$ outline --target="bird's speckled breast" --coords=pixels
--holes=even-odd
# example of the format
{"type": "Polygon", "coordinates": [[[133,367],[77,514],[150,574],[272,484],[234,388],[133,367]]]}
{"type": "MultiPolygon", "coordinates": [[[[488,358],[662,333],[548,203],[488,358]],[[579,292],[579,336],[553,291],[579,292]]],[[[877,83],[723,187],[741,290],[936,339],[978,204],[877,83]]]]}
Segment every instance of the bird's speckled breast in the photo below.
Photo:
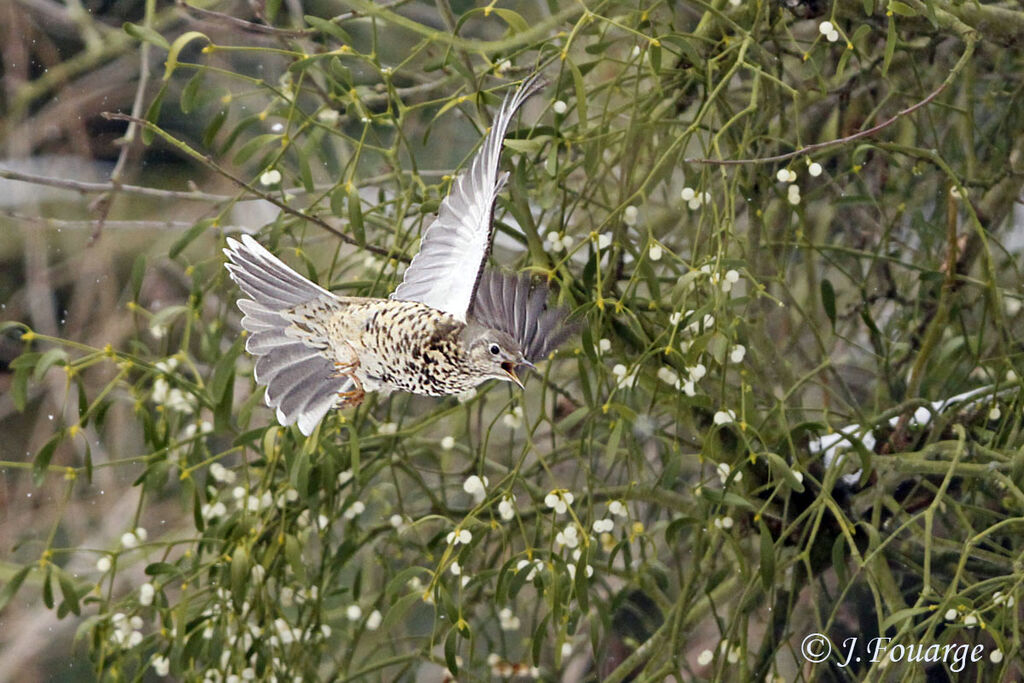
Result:
{"type": "Polygon", "coordinates": [[[418,302],[365,299],[342,299],[343,306],[333,316],[326,327],[332,344],[349,344],[360,361],[356,374],[366,389],[386,392],[397,389],[424,395],[439,396],[463,392],[475,386],[481,379],[466,372],[467,358],[459,337],[465,325],[450,315],[418,302]]]}

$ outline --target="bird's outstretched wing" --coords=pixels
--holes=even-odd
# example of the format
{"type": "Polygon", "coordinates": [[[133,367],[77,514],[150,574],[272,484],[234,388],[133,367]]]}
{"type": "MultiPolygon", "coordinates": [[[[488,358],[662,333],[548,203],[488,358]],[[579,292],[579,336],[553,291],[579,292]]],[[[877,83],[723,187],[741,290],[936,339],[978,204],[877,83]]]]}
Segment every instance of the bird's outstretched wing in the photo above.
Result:
{"type": "Polygon", "coordinates": [[[449,193],[440,205],[438,216],[423,233],[420,249],[405,272],[403,281],[392,294],[390,298],[420,302],[448,313],[465,322],[491,241],[494,204],[498,193],[507,179],[507,173],[498,174],[498,165],[504,138],[512,118],[523,102],[543,85],[537,74],[523,82],[514,94],[506,98],[490,130],[468,169],[455,179],[449,193]]]}
{"type": "Polygon", "coordinates": [[[567,321],[569,310],[563,307],[548,307],[549,289],[545,284],[535,283],[527,272],[517,276],[486,267],[483,272],[469,313],[470,317],[487,327],[507,333],[517,341],[525,358],[532,363],[546,358],[579,329],[577,324],[567,321]]]}
{"type": "Polygon", "coordinates": [[[258,383],[266,386],[265,400],[268,406],[276,410],[278,420],[283,426],[297,422],[301,432],[308,436],[323,417],[337,402],[339,392],[347,391],[351,382],[346,378],[337,376],[334,364],[324,353],[325,347],[286,332],[292,326],[289,311],[299,305],[318,300],[328,307],[337,300],[334,295],[295,272],[248,235],[243,235],[240,242],[228,237],[224,252],[229,260],[226,266],[232,278],[250,299],[239,299],[238,306],[243,311],[242,326],[251,333],[246,343],[247,351],[257,357],[255,376],[258,383]]]}

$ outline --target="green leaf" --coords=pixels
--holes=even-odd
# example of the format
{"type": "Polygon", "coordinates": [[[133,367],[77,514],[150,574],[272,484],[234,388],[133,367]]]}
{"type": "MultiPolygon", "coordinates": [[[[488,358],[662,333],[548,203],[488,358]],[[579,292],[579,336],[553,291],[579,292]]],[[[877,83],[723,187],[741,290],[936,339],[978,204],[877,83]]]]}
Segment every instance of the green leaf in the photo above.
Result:
{"type": "Polygon", "coordinates": [[[0,591],[0,611],[1,613],[9,602],[19,590],[28,573],[36,565],[30,564],[20,568],[4,586],[0,591]]]}
{"type": "Polygon", "coordinates": [[[446,666],[453,676],[458,676],[457,647],[458,630],[453,627],[449,632],[444,645],[444,651],[446,666]]]}
{"type": "Polygon", "coordinates": [[[196,31],[189,31],[180,35],[168,48],[168,55],[165,64],[165,72],[163,78],[165,82],[169,80],[174,71],[177,69],[180,52],[193,40],[200,39],[212,44],[208,37],[203,33],[196,31]]]}
{"type": "Polygon", "coordinates": [[[935,611],[933,606],[925,605],[927,606],[911,607],[898,610],[884,619],[880,627],[879,632],[885,632],[890,628],[901,624],[905,621],[921,614],[930,613],[935,611]]]}
{"type": "Polygon", "coordinates": [[[33,381],[38,383],[43,379],[47,371],[53,366],[57,364],[62,365],[66,365],[68,355],[63,349],[55,348],[44,352],[35,365],[33,376],[33,381]]]}
{"type": "Polygon", "coordinates": [[[831,552],[831,563],[832,567],[836,573],[840,585],[845,585],[849,579],[849,576],[846,559],[846,542],[844,534],[838,534],[833,545],[831,552]]]}
{"type": "Polygon", "coordinates": [[[504,20],[508,24],[510,31],[510,35],[514,35],[525,32],[529,30],[529,24],[521,15],[511,10],[502,8],[492,7],[492,11],[504,20]]]}
{"type": "Polygon", "coordinates": [[[276,20],[277,15],[280,9],[281,0],[265,0],[264,7],[264,17],[269,24],[273,24],[276,20]]]}
{"type": "Polygon", "coordinates": [[[763,588],[765,592],[769,592],[774,582],[775,566],[775,561],[774,542],[771,534],[763,519],[758,520],[760,531],[760,574],[763,588]]]}
{"type": "Polygon", "coordinates": [[[304,18],[307,24],[315,30],[332,37],[342,44],[351,44],[352,40],[348,33],[335,23],[315,16],[307,15],[304,18]]]}
{"type": "Polygon", "coordinates": [[[197,222],[192,226],[171,245],[168,252],[169,258],[173,259],[178,257],[185,248],[214,223],[214,219],[210,218],[206,218],[197,222]]]}
{"type": "Polygon", "coordinates": [[[203,145],[208,148],[212,146],[217,134],[222,127],[227,118],[228,112],[227,108],[220,108],[213,116],[203,133],[203,145]]]}
{"type": "Polygon", "coordinates": [[[145,573],[150,576],[157,576],[167,574],[178,576],[182,574],[181,569],[175,565],[165,562],[155,562],[146,566],[145,573]]]}
{"type": "Polygon", "coordinates": [[[169,51],[171,46],[164,37],[150,27],[136,24],[129,22],[125,22],[122,26],[123,30],[129,35],[139,41],[155,45],[169,51]]]}
{"type": "MultiPolygon", "coordinates": [[[[165,82],[154,98],[144,115],[144,119],[154,125],[158,125],[161,110],[163,101],[167,88],[167,83],[165,82]]],[[[151,144],[156,133],[151,127],[147,126],[142,128],[141,139],[145,145],[151,144]]]]}
{"type": "Polygon", "coordinates": [[[801,492],[805,489],[801,480],[795,473],[788,463],[778,454],[771,452],[762,452],[757,455],[766,460],[771,470],[775,476],[780,477],[785,480],[790,489],[797,492],[801,492]]]}
{"type": "Polygon", "coordinates": [[[48,563],[45,569],[44,578],[42,584],[42,599],[45,606],[49,609],[53,609],[55,603],[54,599],[52,581],[52,571],[53,565],[48,563]]]}
{"type": "Polygon", "coordinates": [[[349,225],[352,230],[353,236],[359,246],[365,246],[366,241],[363,217],[360,198],[358,192],[354,186],[350,186],[348,192],[348,205],[349,225]]]}
{"type": "Polygon", "coordinates": [[[884,53],[882,69],[882,75],[886,76],[894,54],[897,44],[897,37],[895,19],[892,15],[888,19],[888,23],[886,43],[884,53]]]}
{"type": "Polygon", "coordinates": [[[77,616],[80,615],[79,597],[73,582],[71,575],[60,567],[55,568],[64,603],[69,611],[77,616]]]}
{"type": "Polygon", "coordinates": [[[588,99],[582,74],[579,68],[571,59],[567,59],[567,64],[573,79],[575,92],[575,103],[579,125],[581,129],[585,128],[588,120],[587,103],[588,99]]]}
{"type": "Polygon", "coordinates": [[[652,43],[648,48],[649,59],[654,72],[657,74],[661,69],[662,50],[660,46],[652,43]]]}
{"type": "Polygon", "coordinates": [[[385,633],[397,623],[404,618],[406,614],[415,604],[423,602],[422,595],[418,592],[413,592],[402,597],[391,603],[385,614],[382,622],[381,629],[385,633]]]}
{"type": "Polygon", "coordinates": [[[288,534],[285,537],[285,557],[299,581],[305,582],[305,565],[302,559],[301,548],[298,540],[294,535],[288,534]]]}
{"type": "Polygon", "coordinates": [[[248,552],[244,546],[238,545],[232,554],[230,566],[231,590],[233,599],[236,605],[241,605],[246,596],[249,580],[250,560],[248,552]]]}
{"type": "Polygon", "coordinates": [[[280,140],[280,134],[274,133],[268,133],[266,134],[256,135],[245,143],[236,154],[233,160],[236,164],[240,165],[245,164],[257,151],[265,151],[274,143],[280,140]]]}
{"type": "Polygon", "coordinates": [[[541,663],[541,649],[544,643],[547,639],[546,634],[548,623],[551,618],[551,614],[547,613],[541,620],[532,635],[531,652],[532,661],[536,664],[541,663]]]}
{"type": "Polygon", "coordinates": [[[183,114],[189,114],[194,110],[204,79],[205,73],[205,69],[199,69],[191,79],[189,79],[182,91],[179,102],[179,106],[183,114]]]}
{"type": "Polygon", "coordinates": [[[141,251],[134,260],[131,273],[131,284],[133,295],[133,300],[138,302],[141,292],[141,288],[146,271],[146,253],[141,251]]]}
{"type": "Polygon", "coordinates": [[[890,0],[889,6],[889,10],[895,14],[908,17],[915,17],[918,15],[917,11],[910,6],[898,0],[890,0]]]}
{"type": "Polygon", "coordinates": [[[589,605],[587,568],[589,559],[589,550],[585,547],[580,551],[580,556],[576,564],[574,583],[574,589],[576,600],[582,613],[585,614],[589,611],[589,605]]]}
{"type": "Polygon", "coordinates": [[[36,486],[41,486],[44,481],[55,450],[64,437],[64,430],[61,429],[51,437],[36,455],[33,461],[32,473],[33,481],[36,486]]]}
{"type": "Polygon", "coordinates": [[[343,186],[339,186],[330,192],[330,206],[332,214],[337,217],[342,217],[344,214],[344,202],[348,195],[346,188],[343,186]]]}
{"type": "Polygon", "coordinates": [[[820,288],[822,303],[825,312],[831,323],[833,332],[835,332],[836,320],[835,291],[833,286],[829,279],[825,278],[821,280],[820,288]]]}

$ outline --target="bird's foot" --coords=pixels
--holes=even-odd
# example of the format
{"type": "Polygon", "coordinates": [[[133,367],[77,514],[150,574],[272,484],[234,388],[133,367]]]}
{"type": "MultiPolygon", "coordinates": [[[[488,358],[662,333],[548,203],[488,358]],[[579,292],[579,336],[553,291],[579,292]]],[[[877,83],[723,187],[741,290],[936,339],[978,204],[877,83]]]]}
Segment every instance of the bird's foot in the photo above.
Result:
{"type": "Polygon", "coordinates": [[[336,372],[335,376],[348,378],[354,383],[354,389],[347,391],[338,392],[338,396],[340,400],[339,408],[352,407],[360,405],[363,401],[365,397],[365,391],[359,378],[356,376],[355,371],[359,366],[358,360],[347,363],[335,363],[336,372]]]}

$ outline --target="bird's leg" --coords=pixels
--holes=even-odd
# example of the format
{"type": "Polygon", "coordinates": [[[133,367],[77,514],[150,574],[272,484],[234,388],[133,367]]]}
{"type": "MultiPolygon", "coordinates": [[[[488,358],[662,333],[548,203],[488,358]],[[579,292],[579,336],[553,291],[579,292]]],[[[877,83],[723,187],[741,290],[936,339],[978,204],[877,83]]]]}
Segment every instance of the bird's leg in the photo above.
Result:
{"type": "Polygon", "coordinates": [[[349,362],[335,362],[336,373],[335,376],[348,378],[354,383],[355,389],[348,391],[338,392],[338,397],[342,400],[340,408],[360,405],[363,401],[365,397],[365,392],[363,388],[362,383],[356,375],[355,371],[359,366],[359,361],[357,359],[349,362]]]}

